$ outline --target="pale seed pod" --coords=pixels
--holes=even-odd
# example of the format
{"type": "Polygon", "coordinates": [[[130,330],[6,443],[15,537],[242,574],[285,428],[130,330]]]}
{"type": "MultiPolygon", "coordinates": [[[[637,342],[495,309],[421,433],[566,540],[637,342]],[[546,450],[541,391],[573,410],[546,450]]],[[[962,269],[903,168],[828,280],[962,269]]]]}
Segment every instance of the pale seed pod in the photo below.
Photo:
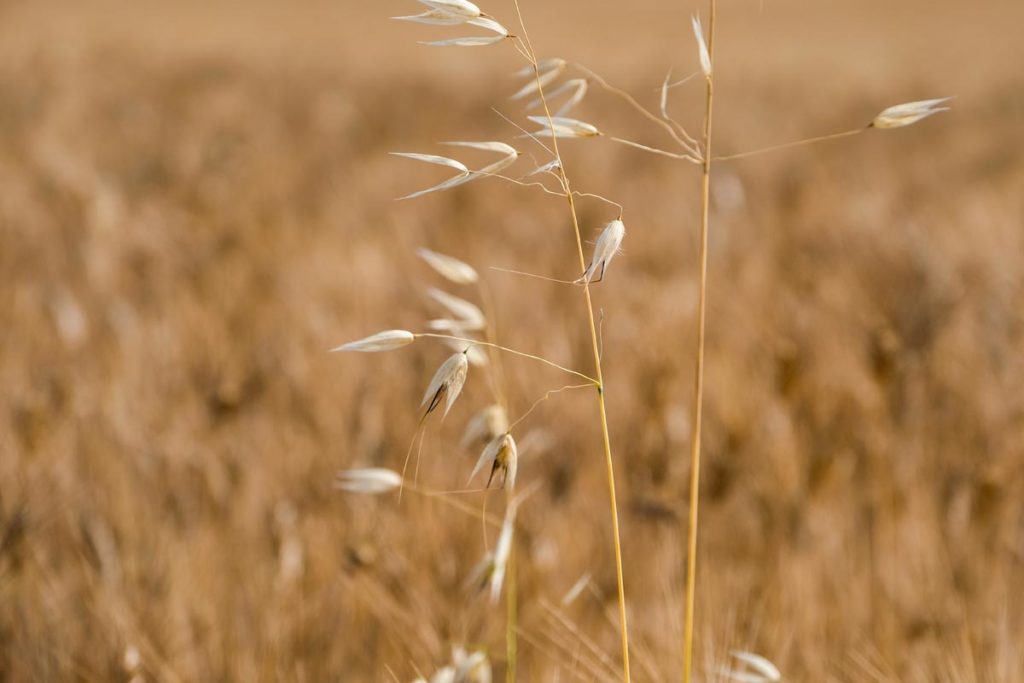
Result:
{"type": "Polygon", "coordinates": [[[887,108],[877,115],[868,126],[881,129],[899,128],[910,125],[939,112],[947,111],[951,108],[938,106],[954,98],[951,97],[904,103],[887,108]]]}
{"type": "Polygon", "coordinates": [[[476,330],[483,329],[486,325],[486,319],[480,308],[470,302],[436,288],[429,288],[427,294],[436,301],[453,315],[462,329],[467,330],[476,330]]]}
{"type": "Polygon", "coordinates": [[[702,71],[706,78],[710,78],[712,73],[712,63],[699,18],[695,16],[691,16],[692,27],[698,44],[699,52],[699,59],[702,71]]]}
{"type": "Polygon", "coordinates": [[[542,129],[532,134],[536,136],[545,136],[554,134],[556,138],[586,138],[600,136],[601,132],[591,124],[571,118],[556,116],[551,117],[550,122],[547,116],[528,116],[529,121],[542,125],[542,129]]]}
{"type": "Polygon", "coordinates": [[[401,487],[403,481],[401,475],[394,471],[384,468],[365,468],[339,471],[333,488],[352,493],[358,493],[374,495],[386,493],[401,487]]]}
{"type": "Polygon", "coordinates": [[[753,670],[740,670],[723,667],[721,673],[728,679],[737,683],[774,683],[782,680],[782,675],[778,668],[767,658],[750,652],[740,651],[731,651],[731,656],[738,660],[746,667],[753,670]]]}
{"type": "Polygon", "coordinates": [[[331,352],[345,351],[374,352],[389,351],[412,343],[415,339],[415,335],[411,332],[404,330],[387,330],[356,341],[350,342],[331,349],[331,352]]]}
{"type": "Polygon", "coordinates": [[[518,451],[516,443],[510,433],[506,432],[494,437],[483,450],[469,478],[470,483],[482,469],[490,462],[491,470],[486,486],[489,488],[495,473],[500,470],[503,472],[503,479],[502,486],[510,490],[514,488],[518,464],[518,451]]]}
{"type": "Polygon", "coordinates": [[[419,248],[416,253],[421,258],[437,272],[447,279],[457,284],[472,284],[478,282],[478,275],[475,269],[468,264],[453,257],[438,253],[425,248],[419,248]]]}
{"type": "Polygon", "coordinates": [[[601,281],[609,264],[620,248],[625,232],[624,224],[619,218],[608,224],[602,232],[596,243],[592,259],[586,271],[576,282],[580,283],[584,282],[589,283],[601,281]],[[595,281],[594,275],[600,273],[595,281]]]}
{"type": "Polygon", "coordinates": [[[494,404],[481,410],[473,416],[467,424],[460,444],[463,449],[480,442],[487,443],[508,430],[508,420],[506,411],[500,404],[494,404]]]}
{"type": "Polygon", "coordinates": [[[444,399],[445,407],[443,415],[447,415],[454,402],[462,390],[468,371],[468,361],[465,352],[463,352],[454,354],[447,359],[437,370],[426,390],[421,406],[428,406],[424,415],[429,414],[438,407],[444,399]]]}

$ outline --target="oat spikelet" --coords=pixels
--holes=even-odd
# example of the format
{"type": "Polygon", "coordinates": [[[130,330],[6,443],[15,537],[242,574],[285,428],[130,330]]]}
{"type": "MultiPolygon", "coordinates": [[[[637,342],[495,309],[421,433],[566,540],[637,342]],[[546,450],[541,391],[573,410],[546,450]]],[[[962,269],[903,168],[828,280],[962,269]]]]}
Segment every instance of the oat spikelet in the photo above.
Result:
{"type": "Polygon", "coordinates": [[[942,98],[904,103],[887,108],[877,115],[868,126],[881,129],[899,128],[910,125],[939,112],[948,111],[950,107],[941,107],[940,105],[949,101],[952,97],[942,98]]]}
{"type": "Polygon", "coordinates": [[[460,445],[462,449],[481,442],[485,444],[490,443],[493,439],[507,431],[509,427],[507,413],[501,405],[495,404],[481,410],[473,416],[467,424],[460,445]]]}
{"type": "Polygon", "coordinates": [[[346,351],[371,352],[389,351],[412,343],[415,339],[415,335],[410,331],[396,329],[384,331],[359,340],[347,343],[331,349],[332,352],[346,351]]]}
{"type": "MultiPolygon", "coordinates": [[[[483,329],[486,325],[486,319],[480,308],[470,302],[435,288],[429,288],[427,294],[453,315],[457,326],[464,330],[476,330],[483,329]]],[[[436,321],[432,321],[431,326],[433,327],[436,321]]]]}
{"type": "Polygon", "coordinates": [[[530,80],[509,99],[518,100],[537,93],[539,88],[545,87],[557,78],[566,66],[566,60],[559,58],[549,58],[540,61],[537,66],[540,75],[537,79],[532,65],[524,67],[513,75],[521,78],[529,76],[530,80]]]}
{"type": "Polygon", "coordinates": [[[698,44],[699,52],[699,58],[702,71],[706,78],[710,78],[712,73],[712,63],[699,18],[695,16],[691,16],[692,27],[698,44]]]}
{"type": "Polygon", "coordinates": [[[443,415],[447,415],[456,399],[461,392],[467,376],[468,368],[467,355],[463,352],[454,354],[447,359],[438,369],[430,382],[422,400],[421,407],[427,406],[424,417],[433,411],[444,401],[445,405],[443,415]]]}
{"type": "Polygon", "coordinates": [[[383,468],[365,468],[340,471],[334,484],[334,488],[351,493],[358,493],[375,495],[389,492],[399,488],[402,484],[402,477],[397,472],[383,468]]]}
{"type": "Polygon", "coordinates": [[[616,219],[608,224],[602,232],[596,243],[592,259],[586,271],[575,283],[592,283],[601,281],[610,262],[620,248],[625,232],[624,224],[621,219],[616,219]]]}
{"type": "Polygon", "coordinates": [[[478,275],[475,269],[468,264],[453,257],[438,253],[425,248],[419,248],[416,253],[421,258],[437,272],[450,281],[457,284],[472,284],[478,282],[478,275]]]}
{"type": "Polygon", "coordinates": [[[549,136],[553,133],[556,138],[588,138],[602,135],[599,129],[594,125],[574,119],[560,116],[553,116],[550,121],[547,116],[527,116],[529,120],[542,126],[540,130],[533,132],[534,137],[549,136]]]}
{"type": "Polygon", "coordinates": [[[765,657],[750,652],[740,651],[731,651],[731,655],[743,664],[746,670],[727,669],[723,667],[722,674],[727,678],[738,683],[774,683],[782,680],[782,675],[778,668],[765,657]]]}
{"type": "Polygon", "coordinates": [[[510,433],[506,432],[497,436],[489,442],[482,452],[469,478],[470,482],[490,462],[491,470],[486,486],[489,488],[496,472],[500,470],[503,472],[503,488],[513,489],[517,473],[518,459],[518,449],[515,441],[510,433]]]}

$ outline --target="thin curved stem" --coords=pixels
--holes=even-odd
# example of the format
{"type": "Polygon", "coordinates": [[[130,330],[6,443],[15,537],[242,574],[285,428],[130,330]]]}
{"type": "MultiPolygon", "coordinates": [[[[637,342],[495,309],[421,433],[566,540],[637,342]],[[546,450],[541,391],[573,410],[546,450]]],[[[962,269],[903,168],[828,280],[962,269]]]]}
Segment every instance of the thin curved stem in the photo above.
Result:
{"type": "Polygon", "coordinates": [[[714,157],[714,161],[725,161],[749,157],[784,149],[807,145],[819,142],[852,136],[868,130],[868,128],[857,128],[846,131],[814,137],[787,143],[780,144],[736,154],[714,157]]]}
{"type": "Polygon", "coordinates": [[[664,129],[682,148],[695,155],[698,153],[697,149],[681,137],[670,124],[651,112],[627,92],[610,84],[602,77],[582,64],[576,64],[579,68],[593,78],[605,89],[621,98],[629,104],[640,114],[664,129]]]}
{"type": "MultiPolygon", "coordinates": [[[[589,283],[584,280],[583,288],[588,319],[595,369],[602,440],[606,464],[617,581],[622,651],[623,683],[630,683],[629,646],[620,536],[613,463],[604,395],[603,378],[597,328],[595,321],[589,283]]],[[[523,33],[523,42],[533,67],[543,108],[552,134],[552,146],[556,157],[573,226],[581,272],[586,272],[587,263],[583,250],[581,233],[573,195],[559,150],[554,122],[545,96],[539,68],[527,31],[518,0],[513,0],[523,33]]]]}
{"type": "Polygon", "coordinates": [[[551,395],[574,389],[587,388],[594,385],[588,383],[579,385],[568,385],[547,391],[543,396],[535,401],[526,412],[509,425],[507,431],[511,431],[516,426],[522,422],[542,403],[550,399],[551,395]]]}
{"type": "Polygon", "coordinates": [[[515,355],[531,359],[545,364],[581,378],[594,385],[599,385],[600,381],[589,376],[553,362],[545,358],[489,342],[468,338],[450,335],[435,333],[415,333],[414,336],[419,337],[445,339],[463,342],[474,345],[489,347],[515,355]]]}
{"type": "Polygon", "coordinates": [[[693,163],[701,163],[698,158],[689,154],[676,153],[656,148],[613,136],[605,135],[606,139],[655,154],[664,156],[676,159],[689,161],[693,163]]]}
{"type": "MultiPolygon", "coordinates": [[[[699,491],[700,457],[702,414],[708,258],[707,254],[710,201],[710,187],[713,97],[713,75],[709,74],[706,79],[706,93],[703,135],[703,154],[701,192],[701,219],[699,257],[700,262],[697,343],[697,350],[691,423],[694,429],[691,446],[690,465],[688,530],[683,656],[683,683],[690,683],[692,679],[692,659],[695,600],[699,491]]],[[[710,16],[707,46],[713,64],[716,9],[716,0],[710,0],[710,16]]]]}

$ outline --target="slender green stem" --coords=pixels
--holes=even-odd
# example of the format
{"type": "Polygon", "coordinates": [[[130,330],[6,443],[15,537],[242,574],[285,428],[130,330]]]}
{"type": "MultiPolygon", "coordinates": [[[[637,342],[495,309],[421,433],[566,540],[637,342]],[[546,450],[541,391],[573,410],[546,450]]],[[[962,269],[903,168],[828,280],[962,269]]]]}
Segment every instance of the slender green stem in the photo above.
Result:
{"type": "MultiPolygon", "coordinates": [[[[703,389],[708,254],[707,253],[710,198],[711,145],[713,100],[713,77],[710,73],[706,79],[706,96],[703,135],[703,153],[701,195],[701,219],[699,257],[700,261],[697,348],[691,424],[693,429],[690,458],[688,534],[683,656],[683,683],[690,683],[692,679],[692,662],[696,575],[700,459],[703,389]]],[[[713,64],[716,9],[716,0],[710,0],[710,16],[707,45],[713,64]]]]}

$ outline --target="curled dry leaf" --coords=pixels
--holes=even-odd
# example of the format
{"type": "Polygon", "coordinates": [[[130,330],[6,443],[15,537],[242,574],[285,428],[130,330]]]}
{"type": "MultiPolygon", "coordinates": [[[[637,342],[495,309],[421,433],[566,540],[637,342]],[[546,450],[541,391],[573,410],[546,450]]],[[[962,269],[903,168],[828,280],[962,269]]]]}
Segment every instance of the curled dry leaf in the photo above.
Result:
{"type": "Polygon", "coordinates": [[[905,103],[887,108],[876,116],[868,126],[881,129],[897,128],[910,125],[939,112],[947,111],[951,108],[938,106],[953,99],[952,97],[941,98],[905,103]]]}
{"type": "Polygon", "coordinates": [[[447,415],[456,399],[461,392],[468,373],[468,360],[464,351],[452,355],[439,367],[432,379],[424,395],[421,406],[428,406],[424,415],[429,414],[437,408],[441,402],[445,400],[445,407],[443,415],[447,415]]]}
{"type": "Polygon", "coordinates": [[[588,283],[599,282],[603,279],[606,270],[612,259],[618,252],[625,234],[625,228],[621,219],[616,219],[608,224],[602,232],[596,243],[592,259],[586,271],[576,282],[580,283],[584,282],[588,283]]]}
{"type": "Polygon", "coordinates": [[[412,343],[415,339],[415,335],[410,331],[396,329],[384,331],[359,340],[347,343],[331,349],[332,352],[345,351],[370,352],[378,352],[392,350],[412,343]]]}
{"type": "Polygon", "coordinates": [[[334,485],[336,489],[352,493],[358,493],[375,495],[386,493],[399,488],[403,481],[401,475],[389,469],[381,468],[365,468],[340,471],[334,485]]]}

